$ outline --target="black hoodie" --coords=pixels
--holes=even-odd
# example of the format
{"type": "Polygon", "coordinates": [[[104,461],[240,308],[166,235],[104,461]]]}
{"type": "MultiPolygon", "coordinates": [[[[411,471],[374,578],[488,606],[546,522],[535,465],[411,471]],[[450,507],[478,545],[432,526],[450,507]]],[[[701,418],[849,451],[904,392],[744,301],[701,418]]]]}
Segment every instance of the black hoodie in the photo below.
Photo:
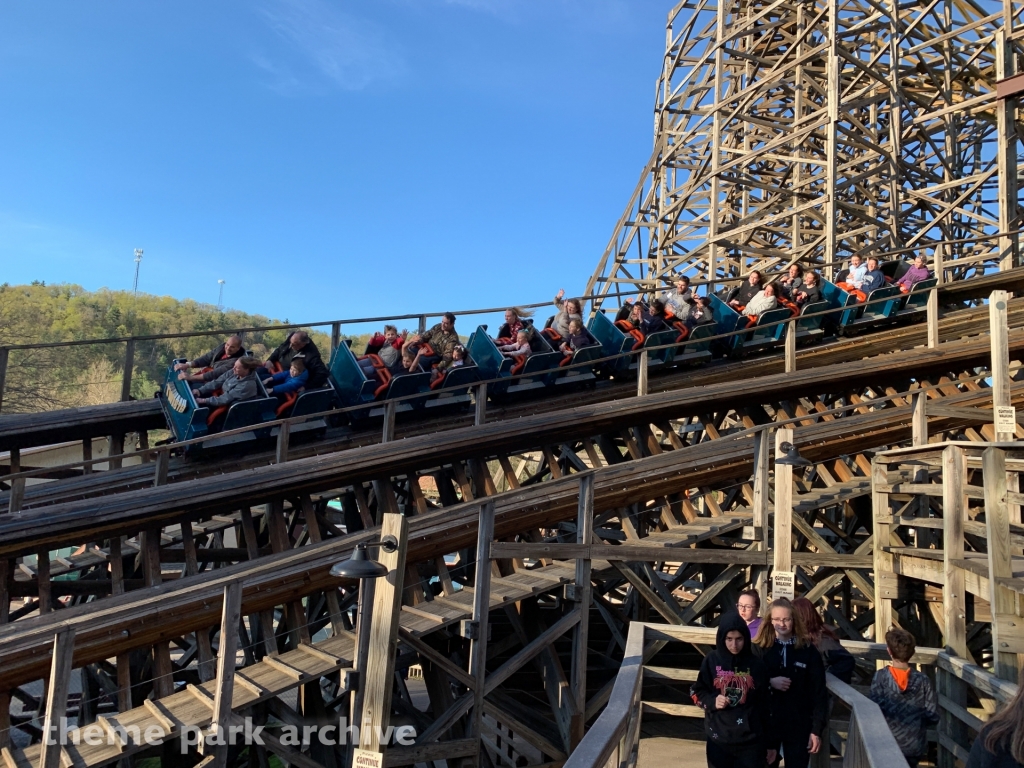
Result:
{"type": "Polygon", "coordinates": [[[767,751],[769,717],[769,678],[764,663],[752,653],[750,633],[746,623],[737,613],[731,613],[721,619],[718,627],[716,649],[705,657],[695,683],[691,689],[694,701],[705,710],[705,729],[708,740],[727,747],[754,747],[767,751]],[[740,632],[745,640],[742,652],[734,656],[726,649],[725,640],[727,633],[734,630],[740,632]],[[715,700],[720,693],[730,698],[731,705],[721,710],[716,708],[715,700]]]}

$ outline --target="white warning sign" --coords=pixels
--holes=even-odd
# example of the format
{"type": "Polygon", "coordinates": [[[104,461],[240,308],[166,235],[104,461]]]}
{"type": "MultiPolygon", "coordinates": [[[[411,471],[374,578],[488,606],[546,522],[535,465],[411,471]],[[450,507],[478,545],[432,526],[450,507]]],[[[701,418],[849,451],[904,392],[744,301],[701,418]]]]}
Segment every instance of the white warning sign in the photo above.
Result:
{"type": "Polygon", "coordinates": [[[791,600],[795,598],[795,575],[794,571],[774,571],[772,578],[772,600],[776,599],[785,598],[791,600]]]}
{"type": "Polygon", "coordinates": [[[355,749],[353,755],[353,764],[354,768],[383,768],[383,753],[360,749],[355,749]]]}
{"type": "Polygon", "coordinates": [[[1013,406],[997,406],[995,409],[994,425],[997,432],[1006,432],[1011,433],[1015,431],[1016,424],[1015,409],[1013,406]]]}

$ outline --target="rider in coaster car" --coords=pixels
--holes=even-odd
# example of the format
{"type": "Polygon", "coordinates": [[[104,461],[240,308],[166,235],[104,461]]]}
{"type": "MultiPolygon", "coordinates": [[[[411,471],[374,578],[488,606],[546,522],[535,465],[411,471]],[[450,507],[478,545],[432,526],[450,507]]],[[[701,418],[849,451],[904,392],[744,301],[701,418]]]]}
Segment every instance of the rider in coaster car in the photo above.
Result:
{"type": "Polygon", "coordinates": [[[193,360],[175,364],[174,370],[179,372],[178,379],[193,382],[204,382],[211,381],[219,376],[232,367],[235,360],[246,355],[241,338],[237,335],[233,335],[214,349],[193,360]],[[191,369],[207,369],[211,370],[194,374],[187,373],[191,369]]]}
{"type": "Polygon", "coordinates": [[[419,346],[416,355],[414,366],[420,366],[429,370],[429,366],[436,362],[438,369],[443,371],[452,364],[454,346],[461,344],[455,328],[456,318],[452,312],[445,312],[442,321],[423,333],[412,336],[406,341],[406,345],[420,345],[429,344],[435,354],[429,354],[424,346],[419,346]]]}
{"type": "Polygon", "coordinates": [[[324,385],[327,381],[329,372],[322,360],[321,354],[316,345],[310,338],[307,332],[299,330],[292,333],[287,338],[270,356],[265,364],[267,369],[272,371],[275,364],[279,364],[282,370],[287,370],[290,366],[292,359],[298,355],[302,356],[309,377],[303,389],[315,389],[324,385]]]}
{"type": "Polygon", "coordinates": [[[309,375],[301,356],[296,356],[291,362],[289,370],[277,373],[270,377],[262,380],[267,389],[267,393],[274,395],[283,402],[287,394],[300,391],[306,383],[309,375]]]}
{"type": "Polygon", "coordinates": [[[260,395],[255,372],[261,365],[260,361],[252,358],[239,358],[235,362],[233,367],[214,380],[193,391],[198,406],[218,407],[228,405],[232,403],[254,399],[260,395]],[[220,395],[212,395],[218,390],[222,390],[220,395]]]}

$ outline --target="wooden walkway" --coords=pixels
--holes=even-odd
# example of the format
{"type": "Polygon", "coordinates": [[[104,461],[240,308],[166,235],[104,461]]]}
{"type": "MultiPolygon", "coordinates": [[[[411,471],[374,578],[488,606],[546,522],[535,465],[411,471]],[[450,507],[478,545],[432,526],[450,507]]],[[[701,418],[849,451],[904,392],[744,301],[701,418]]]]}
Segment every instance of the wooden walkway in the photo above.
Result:
{"type": "MultiPolygon", "coordinates": [[[[147,700],[143,706],[113,716],[97,718],[105,733],[103,744],[92,746],[82,742],[80,729],[70,729],[67,746],[62,750],[62,768],[97,768],[147,748],[147,744],[119,737],[119,733],[145,733],[150,728],[160,729],[169,739],[178,736],[188,727],[206,728],[212,722],[216,680],[198,685],[189,685],[159,700],[147,700]]],[[[257,664],[239,669],[235,674],[231,710],[237,712],[338,671],[351,670],[355,636],[351,633],[345,633],[311,644],[301,644],[297,649],[264,659],[257,664]]],[[[448,597],[438,597],[416,606],[403,606],[399,621],[400,630],[419,638],[472,616],[473,589],[465,588],[448,597]]],[[[558,563],[502,577],[492,577],[490,603],[492,609],[559,588],[574,578],[571,566],[558,563]]],[[[4,749],[1,754],[6,768],[38,768],[41,748],[39,744],[23,749],[4,749]]]]}

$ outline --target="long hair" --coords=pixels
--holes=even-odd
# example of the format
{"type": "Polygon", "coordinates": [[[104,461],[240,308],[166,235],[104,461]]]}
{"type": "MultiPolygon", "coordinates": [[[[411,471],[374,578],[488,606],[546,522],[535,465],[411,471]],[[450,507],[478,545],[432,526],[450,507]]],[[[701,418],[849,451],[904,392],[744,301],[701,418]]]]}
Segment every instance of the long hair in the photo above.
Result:
{"type": "Polygon", "coordinates": [[[991,717],[984,729],[984,748],[991,753],[997,754],[1000,749],[1007,751],[1018,764],[1024,763],[1024,672],[1022,672],[1016,694],[1006,707],[991,717]]]}
{"type": "Polygon", "coordinates": [[[795,613],[801,616],[808,634],[813,642],[817,643],[823,635],[835,640],[839,640],[838,636],[832,628],[824,624],[823,620],[811,601],[804,597],[798,597],[793,602],[795,613]]]}
{"type": "Polygon", "coordinates": [[[525,309],[517,306],[513,306],[508,309],[515,315],[517,319],[523,319],[532,317],[534,313],[532,310],[525,309]]]}
{"type": "Polygon", "coordinates": [[[761,624],[754,642],[762,648],[769,648],[773,646],[777,638],[771,618],[772,611],[777,608],[789,611],[794,621],[794,629],[795,647],[801,648],[812,644],[802,617],[791,601],[785,598],[779,598],[774,600],[769,604],[764,618],[761,624]]]}

